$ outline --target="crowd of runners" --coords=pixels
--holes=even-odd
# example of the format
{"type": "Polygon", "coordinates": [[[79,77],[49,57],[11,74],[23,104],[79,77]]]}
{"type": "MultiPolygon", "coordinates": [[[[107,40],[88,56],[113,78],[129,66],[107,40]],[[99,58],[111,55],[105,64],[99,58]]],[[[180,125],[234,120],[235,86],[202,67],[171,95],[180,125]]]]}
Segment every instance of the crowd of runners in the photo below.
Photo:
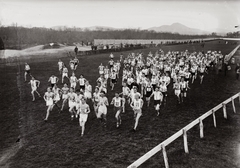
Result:
{"type": "MultiPolygon", "coordinates": [[[[210,68],[214,67],[219,70],[222,66],[223,56],[220,51],[209,51],[206,53],[201,52],[173,51],[165,53],[161,49],[153,53],[149,52],[146,56],[142,53],[130,53],[124,56],[121,53],[117,60],[111,52],[107,65],[100,64],[98,68],[99,73],[99,77],[96,81],[96,87],[93,88],[87,79],[81,74],[78,79],[76,75],[79,60],[76,58],[69,60],[69,67],[60,60],[57,62],[61,79],[54,75],[50,76],[48,81],[50,84],[43,96],[47,107],[47,112],[44,120],[47,121],[50,113],[55,106],[60,112],[64,112],[68,108],[71,120],[78,117],[81,130],[81,135],[83,136],[90,109],[94,109],[96,116],[101,122],[104,127],[106,127],[108,109],[111,104],[114,108],[117,128],[122,124],[121,114],[126,112],[126,106],[130,106],[133,110],[135,123],[132,130],[136,131],[140,117],[142,116],[142,109],[144,104],[149,107],[153,105],[156,112],[156,116],[160,116],[161,107],[166,105],[169,90],[173,90],[176,97],[176,103],[183,103],[191,84],[195,82],[198,76],[201,84],[203,83],[204,75],[208,73],[210,68]],[[115,92],[114,98],[107,97],[107,92],[115,92]],[[121,85],[123,90],[116,92],[115,85],[121,85]],[[58,85],[64,85],[60,89],[58,85]]],[[[41,96],[37,89],[40,85],[40,81],[35,79],[30,72],[30,67],[26,62],[25,67],[25,81],[27,81],[27,75],[31,76],[30,84],[31,86],[32,101],[35,101],[35,92],[40,98],[41,96]]]]}

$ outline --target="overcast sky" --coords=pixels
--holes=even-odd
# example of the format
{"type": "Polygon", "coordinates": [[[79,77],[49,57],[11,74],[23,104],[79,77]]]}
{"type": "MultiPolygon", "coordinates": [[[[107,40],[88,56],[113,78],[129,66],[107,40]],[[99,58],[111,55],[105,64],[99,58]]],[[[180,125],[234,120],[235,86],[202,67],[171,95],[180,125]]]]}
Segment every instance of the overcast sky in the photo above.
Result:
{"type": "Polygon", "coordinates": [[[0,24],[6,26],[16,23],[21,26],[36,27],[43,27],[64,26],[73,27],[106,26],[118,28],[139,28],[143,29],[156,26],[167,25],[177,22],[192,28],[196,28],[209,31],[213,31],[217,29],[225,29],[231,31],[237,30],[233,27],[236,25],[240,25],[240,1],[198,1],[194,0],[190,1],[145,1],[131,0],[133,1],[121,0],[114,1],[108,0],[103,1],[95,0],[86,1],[78,0],[4,0],[0,0],[0,24]]]}

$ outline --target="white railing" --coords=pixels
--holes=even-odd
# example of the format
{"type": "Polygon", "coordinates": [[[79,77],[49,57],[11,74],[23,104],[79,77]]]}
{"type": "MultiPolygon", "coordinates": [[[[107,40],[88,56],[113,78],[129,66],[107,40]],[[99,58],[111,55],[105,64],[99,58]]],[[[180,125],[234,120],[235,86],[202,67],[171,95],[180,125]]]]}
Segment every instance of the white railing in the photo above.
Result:
{"type": "Polygon", "coordinates": [[[94,43],[95,45],[99,45],[104,44],[102,45],[111,44],[120,45],[121,43],[124,44],[126,43],[131,44],[151,44],[153,42],[155,44],[157,44],[169,42],[177,42],[192,41],[202,41],[206,42],[212,40],[223,40],[236,41],[240,41],[240,38],[200,38],[198,39],[94,39],[94,43]]]}
{"type": "Polygon", "coordinates": [[[235,95],[226,100],[207,112],[187,125],[170,137],[161,143],[145,154],[133,163],[127,167],[130,168],[136,168],[138,167],[154,155],[158,152],[162,150],[165,166],[165,168],[169,168],[168,158],[167,155],[165,147],[174,141],[181,136],[183,136],[184,147],[185,153],[189,153],[188,147],[187,136],[187,131],[194,127],[195,125],[199,124],[200,130],[200,138],[203,138],[204,136],[203,125],[203,120],[212,115],[213,117],[213,121],[214,127],[217,127],[215,112],[222,108],[223,108],[223,115],[226,120],[227,118],[226,104],[232,102],[233,112],[236,113],[235,103],[234,101],[238,96],[239,98],[239,104],[240,102],[240,93],[239,93],[235,95]]]}
{"type": "Polygon", "coordinates": [[[235,50],[232,50],[229,54],[225,56],[224,61],[224,62],[228,62],[234,55],[239,48],[240,46],[239,44],[238,46],[233,49],[235,50]]]}
{"type": "Polygon", "coordinates": [[[165,44],[167,42],[176,42],[193,41],[207,41],[214,40],[218,40],[221,38],[201,38],[197,39],[94,39],[94,43],[95,45],[99,45],[104,44],[102,45],[111,44],[120,45],[121,43],[124,44],[126,43],[131,44],[150,44],[152,43],[157,44],[161,44],[161,43],[165,44]]]}

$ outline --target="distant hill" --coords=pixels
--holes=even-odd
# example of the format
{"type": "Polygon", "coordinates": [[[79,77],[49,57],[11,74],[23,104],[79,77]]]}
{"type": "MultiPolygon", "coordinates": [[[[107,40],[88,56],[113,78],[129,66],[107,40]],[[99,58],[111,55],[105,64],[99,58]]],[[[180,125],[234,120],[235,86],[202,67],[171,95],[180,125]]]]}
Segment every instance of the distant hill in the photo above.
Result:
{"type": "Polygon", "coordinates": [[[117,30],[117,28],[110,27],[104,26],[90,26],[92,27],[87,27],[83,28],[83,30],[96,31],[104,31],[113,30],[117,30]]]}
{"type": "Polygon", "coordinates": [[[72,28],[65,26],[55,26],[50,28],[53,28],[51,29],[58,30],[73,29],[77,31],[82,31],[86,30],[91,31],[106,31],[113,30],[117,30],[119,29],[111,27],[103,26],[99,26],[83,27],[82,28],[76,27],[75,28],[71,27],[72,28]]]}
{"type": "MultiPolygon", "coordinates": [[[[171,33],[177,33],[181,35],[209,35],[213,32],[215,32],[219,35],[223,35],[222,36],[226,35],[229,31],[225,29],[217,28],[206,31],[199,29],[191,28],[184,25],[180,23],[174,23],[170,25],[164,25],[157,27],[153,27],[146,29],[139,29],[141,30],[145,30],[154,31],[158,33],[164,32],[171,33]]],[[[135,30],[135,28],[117,28],[106,26],[99,26],[81,27],[77,27],[59,26],[53,26],[55,27],[51,27],[51,29],[56,30],[61,30],[80,31],[109,31],[122,30],[126,30],[131,29],[135,30]]]]}
{"type": "MultiPolygon", "coordinates": [[[[188,27],[180,23],[174,23],[170,25],[164,25],[157,27],[152,27],[144,30],[154,31],[158,33],[164,32],[171,33],[177,33],[183,35],[209,35],[213,32],[215,32],[219,35],[227,35],[225,34],[229,31],[222,29],[219,28],[215,29],[206,31],[198,29],[188,27]]],[[[62,30],[81,31],[109,31],[122,30],[133,29],[134,31],[134,28],[117,28],[106,26],[99,26],[81,27],[77,27],[59,26],[53,26],[55,27],[51,27],[51,29],[56,30],[62,30]]],[[[142,30],[144,29],[139,29],[142,30]]]]}
{"type": "Polygon", "coordinates": [[[211,32],[204,31],[199,29],[191,28],[188,27],[182,24],[178,23],[174,23],[171,25],[164,25],[157,27],[153,27],[146,29],[148,30],[152,30],[158,32],[162,32],[177,33],[185,35],[201,35],[210,34],[211,32]]]}

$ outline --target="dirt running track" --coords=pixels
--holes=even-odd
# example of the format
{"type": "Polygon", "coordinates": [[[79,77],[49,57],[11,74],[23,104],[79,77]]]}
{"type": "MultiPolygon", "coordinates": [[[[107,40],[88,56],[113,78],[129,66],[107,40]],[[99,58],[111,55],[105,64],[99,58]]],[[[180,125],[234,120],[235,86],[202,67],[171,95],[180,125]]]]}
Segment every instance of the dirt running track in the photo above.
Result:
{"type": "MultiPolygon", "coordinates": [[[[133,125],[133,115],[131,109],[127,106],[127,112],[122,116],[123,120],[122,126],[118,129],[115,128],[115,121],[111,106],[109,109],[107,129],[103,129],[95,117],[93,112],[91,112],[86,126],[86,135],[81,138],[77,119],[71,122],[69,114],[66,108],[63,113],[59,114],[57,109],[54,109],[50,116],[48,124],[43,122],[46,110],[45,103],[42,98],[37,98],[36,102],[31,102],[30,86],[24,82],[23,76],[24,60],[30,63],[32,73],[41,83],[39,90],[42,96],[48,85],[47,81],[50,75],[54,74],[59,76],[57,64],[58,59],[51,57],[36,60],[30,59],[28,60],[20,59],[21,66],[19,71],[17,64],[1,67],[0,81],[1,85],[0,91],[1,101],[0,119],[1,127],[0,132],[1,136],[0,143],[0,161],[6,153],[12,149],[19,135],[21,148],[16,147],[17,153],[7,161],[0,163],[0,167],[23,168],[49,167],[53,168],[66,167],[97,168],[119,168],[126,167],[148,151],[186,125],[190,122],[226,99],[240,91],[240,81],[235,80],[233,70],[229,71],[226,78],[222,71],[217,75],[213,69],[205,77],[202,85],[199,84],[199,78],[194,84],[190,85],[191,88],[188,93],[188,97],[183,104],[178,105],[172,89],[169,89],[169,95],[167,105],[163,107],[160,116],[156,117],[153,107],[147,108],[144,106],[143,112],[144,116],[140,120],[139,130],[135,133],[130,131],[133,125]],[[20,76],[16,73],[20,71],[20,76]]],[[[239,102],[236,101],[237,113],[233,114],[231,106],[227,106],[228,116],[227,120],[223,119],[222,111],[216,112],[217,122],[217,128],[213,127],[212,117],[204,121],[204,139],[199,139],[199,131],[198,127],[194,127],[188,134],[189,150],[190,154],[184,154],[183,143],[182,137],[166,148],[168,156],[170,167],[175,168],[235,168],[240,167],[239,159],[240,155],[240,131],[239,127],[240,121],[240,113],[239,102]]],[[[79,57],[80,65],[76,73],[77,75],[84,74],[94,87],[98,72],[97,68],[100,63],[106,64],[109,57],[108,53],[99,55],[85,56],[79,57]]],[[[229,53],[236,45],[226,44],[223,41],[206,43],[204,50],[220,50],[225,54],[229,53]]],[[[179,50],[200,51],[203,49],[197,44],[190,45],[163,46],[162,49],[166,52],[170,50],[179,50]]],[[[165,167],[161,153],[159,153],[141,166],[150,168],[161,167],[165,167]]],[[[115,92],[121,90],[120,81],[112,93],[109,91],[108,96],[110,102],[115,92]]],[[[63,56],[62,60],[67,64],[69,60],[63,56]]],[[[120,53],[115,53],[115,57],[119,58],[120,53]]],[[[148,53],[149,49],[145,49],[143,53],[148,53]]],[[[123,52],[124,56],[129,52],[123,52]]],[[[155,52],[156,48],[151,50],[155,52]]]]}

